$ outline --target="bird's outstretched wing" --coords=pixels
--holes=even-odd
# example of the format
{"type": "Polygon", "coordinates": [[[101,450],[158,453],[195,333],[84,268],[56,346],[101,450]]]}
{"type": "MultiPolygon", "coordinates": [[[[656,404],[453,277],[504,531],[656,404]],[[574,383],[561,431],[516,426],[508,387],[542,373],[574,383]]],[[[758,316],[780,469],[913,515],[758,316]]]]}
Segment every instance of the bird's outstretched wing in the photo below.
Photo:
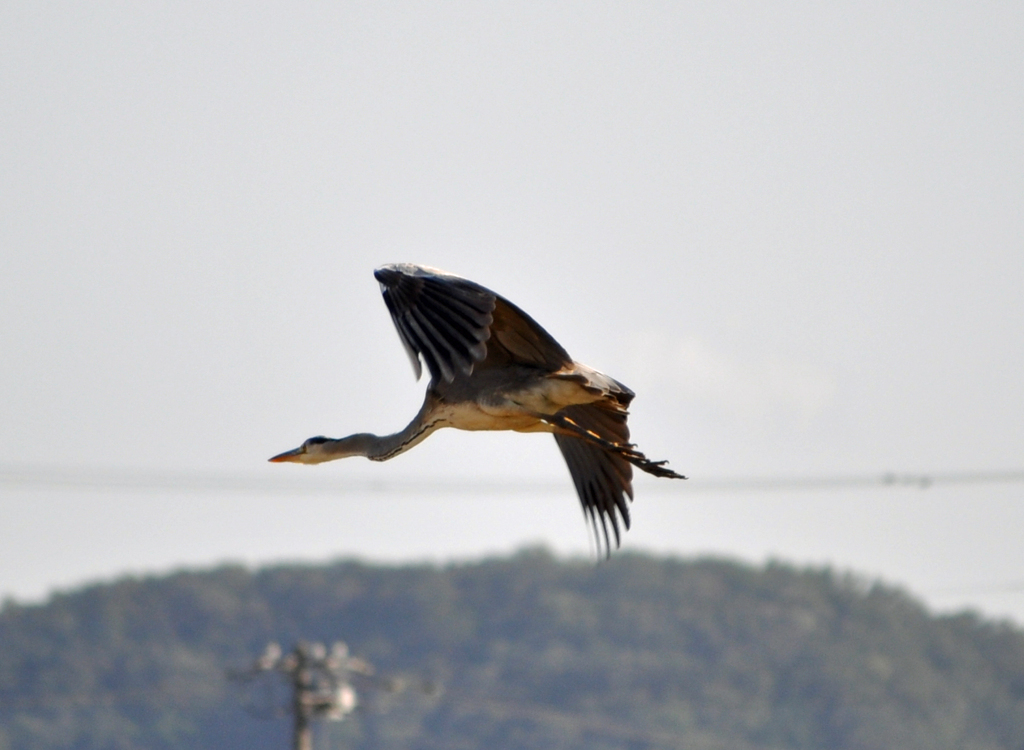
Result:
{"type": "Polygon", "coordinates": [[[390,264],[377,269],[374,274],[380,284],[384,299],[418,379],[422,373],[420,357],[424,360],[434,380],[452,381],[458,371],[469,375],[475,363],[484,359],[496,297],[492,292],[470,281],[435,270],[410,264],[390,264]]]}
{"type": "Polygon", "coordinates": [[[507,300],[474,282],[430,268],[411,264],[388,264],[373,272],[380,284],[385,301],[418,379],[422,372],[420,356],[426,364],[433,380],[452,382],[458,374],[469,375],[478,364],[498,366],[508,363],[528,364],[554,371],[571,361],[564,349],[538,324],[524,312],[507,300]]]}
{"type": "MultiPolygon", "coordinates": [[[[631,464],[626,458],[579,437],[555,432],[555,439],[567,464],[578,494],[585,516],[592,526],[599,552],[603,538],[606,555],[611,555],[610,525],[616,548],[620,542],[619,517],[627,530],[631,526],[628,501],[633,499],[631,464]]],[[[596,434],[605,440],[623,445],[628,444],[629,434],[626,411],[606,403],[597,403],[589,405],[569,406],[558,413],[569,418],[580,427],[596,434]]]]}

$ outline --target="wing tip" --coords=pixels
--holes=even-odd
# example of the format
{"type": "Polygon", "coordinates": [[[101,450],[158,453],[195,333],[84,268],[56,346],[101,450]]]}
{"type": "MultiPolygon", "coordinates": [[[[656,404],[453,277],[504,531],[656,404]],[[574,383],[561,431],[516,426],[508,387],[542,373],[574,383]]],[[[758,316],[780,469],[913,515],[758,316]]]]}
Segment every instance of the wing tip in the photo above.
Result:
{"type": "Polygon", "coordinates": [[[459,278],[440,269],[418,264],[401,262],[383,264],[374,270],[374,277],[381,283],[392,285],[402,276],[411,277],[426,277],[435,276],[459,278]]]}

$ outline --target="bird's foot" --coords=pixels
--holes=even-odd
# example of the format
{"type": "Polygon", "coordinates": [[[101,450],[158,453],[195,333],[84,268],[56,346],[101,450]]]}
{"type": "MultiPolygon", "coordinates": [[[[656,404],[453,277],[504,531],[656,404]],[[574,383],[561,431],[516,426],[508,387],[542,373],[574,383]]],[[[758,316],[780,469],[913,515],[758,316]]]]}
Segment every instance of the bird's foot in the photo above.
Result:
{"type": "Polygon", "coordinates": [[[641,452],[635,449],[635,443],[620,443],[603,438],[594,431],[584,428],[572,419],[564,415],[555,414],[541,417],[547,423],[557,427],[561,427],[568,432],[621,456],[635,466],[648,473],[660,477],[685,479],[688,478],[666,467],[667,460],[653,461],[649,459],[641,452]]]}

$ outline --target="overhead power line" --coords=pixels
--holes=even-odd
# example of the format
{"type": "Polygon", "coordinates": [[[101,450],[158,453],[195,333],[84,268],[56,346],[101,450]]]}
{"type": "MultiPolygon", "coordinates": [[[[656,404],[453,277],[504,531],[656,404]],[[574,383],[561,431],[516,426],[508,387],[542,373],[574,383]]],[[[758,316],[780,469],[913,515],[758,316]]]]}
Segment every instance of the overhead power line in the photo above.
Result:
{"type": "MultiPolygon", "coordinates": [[[[50,488],[77,491],[150,491],[235,492],[265,494],[421,494],[444,493],[479,494],[525,494],[559,492],[571,486],[562,480],[536,480],[512,478],[499,480],[434,478],[378,479],[333,474],[309,480],[290,477],[187,471],[127,470],[29,465],[0,464],[0,488],[50,488]]],[[[1024,483],[1024,470],[966,471],[933,473],[887,472],[864,474],[829,474],[802,476],[708,477],[693,476],[686,482],[644,484],[643,491],[683,493],[827,490],[865,490],[889,487],[925,489],[934,486],[1024,483]]]]}
{"type": "Polygon", "coordinates": [[[813,490],[836,490],[887,487],[913,487],[925,489],[935,485],[968,485],[1024,482],[1024,471],[961,471],[957,472],[927,473],[887,472],[876,474],[828,475],[791,477],[710,478],[701,482],[695,482],[697,490],[725,492],[730,491],[813,490]]]}

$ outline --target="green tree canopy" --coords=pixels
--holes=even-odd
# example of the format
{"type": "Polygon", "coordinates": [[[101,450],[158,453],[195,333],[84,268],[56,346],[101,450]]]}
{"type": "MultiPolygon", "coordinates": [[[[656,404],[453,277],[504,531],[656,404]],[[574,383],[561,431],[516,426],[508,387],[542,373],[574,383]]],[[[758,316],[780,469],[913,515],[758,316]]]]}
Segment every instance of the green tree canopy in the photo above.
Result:
{"type": "Polygon", "coordinates": [[[348,561],[322,566],[278,566],[252,572],[238,566],[121,581],[56,595],[41,606],[4,605],[0,617],[0,750],[209,748],[257,750],[287,748],[287,720],[257,721],[240,708],[249,699],[225,679],[225,669],[247,666],[271,640],[287,647],[301,639],[329,642],[341,639],[385,674],[415,675],[442,685],[440,695],[361,693],[364,710],[341,724],[320,726],[322,746],[382,749],[677,748],[748,750],[960,750],[1021,750],[1024,746],[1024,633],[970,614],[937,618],[902,591],[824,569],[799,569],[779,564],[755,567],[719,560],[681,560],[620,553],[609,562],[561,561],[542,550],[527,550],[509,558],[446,566],[377,566],[348,561]]]}

